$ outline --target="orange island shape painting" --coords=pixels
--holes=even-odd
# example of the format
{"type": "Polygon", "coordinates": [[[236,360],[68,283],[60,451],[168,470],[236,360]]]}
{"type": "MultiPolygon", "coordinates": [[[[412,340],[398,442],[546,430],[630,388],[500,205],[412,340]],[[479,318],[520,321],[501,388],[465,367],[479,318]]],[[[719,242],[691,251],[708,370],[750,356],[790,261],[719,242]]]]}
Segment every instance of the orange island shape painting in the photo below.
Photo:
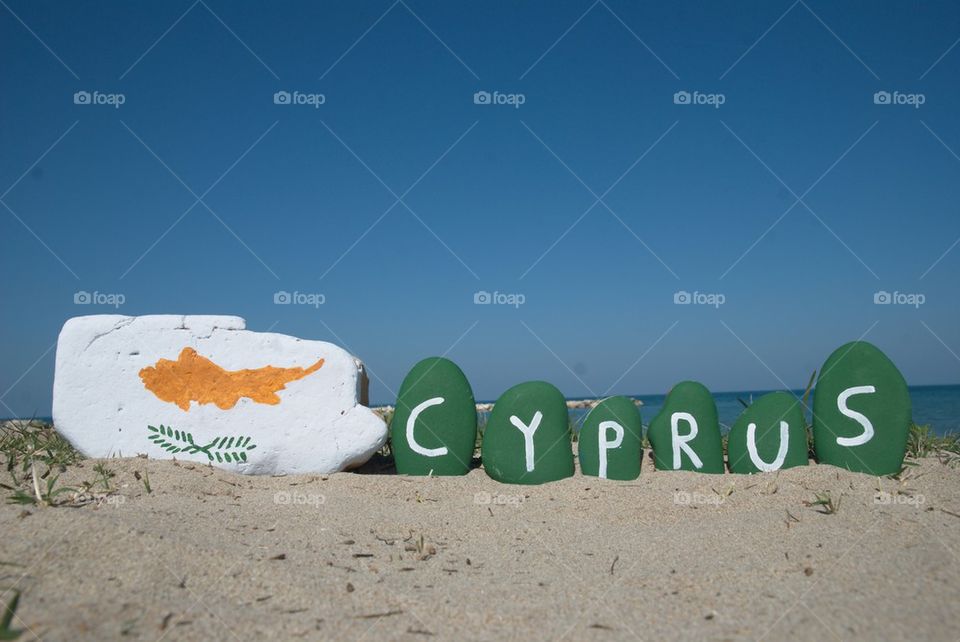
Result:
{"type": "Polygon", "coordinates": [[[222,410],[233,408],[242,396],[259,403],[273,405],[280,404],[280,397],[275,393],[285,389],[286,384],[303,378],[319,370],[324,365],[324,359],[320,359],[308,368],[295,367],[285,368],[270,366],[253,369],[229,371],[197,353],[193,348],[184,347],[176,361],[160,358],[155,365],[141,369],[139,375],[146,388],[163,401],[174,403],[185,412],[189,410],[191,400],[201,404],[213,403],[222,410]]]}

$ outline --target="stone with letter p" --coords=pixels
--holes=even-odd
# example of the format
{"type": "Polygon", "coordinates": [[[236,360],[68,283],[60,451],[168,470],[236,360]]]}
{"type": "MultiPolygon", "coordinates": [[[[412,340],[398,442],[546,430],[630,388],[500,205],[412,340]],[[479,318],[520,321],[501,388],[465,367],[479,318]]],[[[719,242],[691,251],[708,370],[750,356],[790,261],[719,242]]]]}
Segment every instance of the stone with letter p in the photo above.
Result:
{"type": "Polygon", "coordinates": [[[632,480],[639,477],[642,453],[642,425],[640,413],[632,400],[622,396],[615,396],[603,400],[587,414],[578,436],[579,458],[581,471],[584,475],[617,480],[632,480]]]}

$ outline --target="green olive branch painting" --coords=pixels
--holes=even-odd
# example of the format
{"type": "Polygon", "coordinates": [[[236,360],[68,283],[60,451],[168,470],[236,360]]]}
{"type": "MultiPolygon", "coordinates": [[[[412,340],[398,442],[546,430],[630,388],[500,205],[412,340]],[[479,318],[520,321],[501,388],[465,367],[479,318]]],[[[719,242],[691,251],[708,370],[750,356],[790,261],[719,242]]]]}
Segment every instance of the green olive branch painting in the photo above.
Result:
{"type": "Polygon", "coordinates": [[[216,437],[210,442],[205,445],[195,444],[193,435],[189,432],[177,430],[161,424],[157,427],[148,425],[147,429],[153,433],[149,435],[148,439],[161,448],[172,454],[183,452],[190,454],[204,453],[211,462],[215,461],[218,463],[247,462],[247,452],[256,448],[256,444],[250,444],[251,437],[216,437]]]}

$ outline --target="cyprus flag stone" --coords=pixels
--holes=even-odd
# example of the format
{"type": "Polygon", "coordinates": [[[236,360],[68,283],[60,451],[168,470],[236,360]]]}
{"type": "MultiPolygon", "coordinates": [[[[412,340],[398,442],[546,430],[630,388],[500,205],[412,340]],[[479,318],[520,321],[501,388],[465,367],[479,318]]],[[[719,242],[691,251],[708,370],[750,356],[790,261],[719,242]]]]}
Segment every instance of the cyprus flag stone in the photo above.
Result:
{"type": "Polygon", "coordinates": [[[333,344],[277,334],[246,331],[244,319],[227,316],[140,316],[98,315],[68,319],[58,340],[52,414],[56,429],[85,455],[100,458],[145,454],[154,458],[174,458],[202,462],[244,474],[329,473],[362,464],[386,442],[386,424],[365,405],[367,383],[362,362],[333,344]]]}

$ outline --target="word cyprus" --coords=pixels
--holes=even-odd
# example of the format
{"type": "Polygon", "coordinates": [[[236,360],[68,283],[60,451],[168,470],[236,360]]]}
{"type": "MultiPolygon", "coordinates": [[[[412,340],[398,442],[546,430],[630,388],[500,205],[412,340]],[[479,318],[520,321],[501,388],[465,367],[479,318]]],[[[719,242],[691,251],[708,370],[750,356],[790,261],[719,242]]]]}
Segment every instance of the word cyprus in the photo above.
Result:
{"type": "MultiPolygon", "coordinates": [[[[98,458],[137,455],[198,461],[243,474],[333,473],[362,465],[390,439],[397,472],[409,475],[464,475],[470,470],[477,442],[477,412],[472,388],[459,366],[444,358],[428,358],[414,365],[402,384],[390,426],[368,407],[366,370],[360,360],[336,345],[273,333],[246,331],[243,318],[222,316],[150,315],[146,316],[96,315],[68,319],[58,338],[52,413],[56,429],[85,455],[98,458]]],[[[689,380],[675,385],[647,429],[656,469],[712,473],[763,473],[809,463],[805,410],[794,396],[783,391],[765,395],[745,409],[730,431],[724,453],[715,401],[704,385],[689,380]]],[[[906,383],[894,364],[874,345],[858,341],[839,347],[823,364],[813,397],[813,434],[816,459],[825,463],[878,476],[900,471],[912,412],[906,383]]],[[[482,467],[491,478],[505,483],[538,484],[572,476],[576,470],[566,400],[550,383],[536,381],[518,384],[502,394],[492,409],[481,442],[482,467]]],[[[585,418],[578,440],[580,470],[587,476],[625,480],[637,478],[641,470],[643,427],[637,405],[623,396],[603,399],[585,418]]]]}
{"type": "MultiPolygon", "coordinates": [[[[657,470],[685,470],[706,473],[763,473],[808,464],[808,446],[802,402],[787,392],[768,393],[746,408],[730,430],[725,461],[716,405],[709,391],[699,383],[684,380],[670,391],[659,414],[651,420],[647,434],[657,470]]],[[[813,396],[813,437],[818,462],[874,475],[896,474],[902,466],[912,409],[905,380],[891,361],[875,346],[858,340],[836,349],[822,366],[813,396]]],[[[412,475],[463,475],[469,470],[477,435],[477,418],[472,390],[462,371],[452,361],[434,356],[417,363],[403,382],[389,430],[398,473],[412,475]]],[[[496,481],[517,484],[538,484],[573,476],[575,468],[566,403],[560,391],[549,383],[534,380],[511,387],[495,403],[482,438],[481,453],[484,471],[496,481]]],[[[578,438],[578,457],[583,475],[622,480],[638,478],[642,459],[642,424],[639,410],[631,400],[620,396],[604,399],[586,416],[578,438]]]]}

